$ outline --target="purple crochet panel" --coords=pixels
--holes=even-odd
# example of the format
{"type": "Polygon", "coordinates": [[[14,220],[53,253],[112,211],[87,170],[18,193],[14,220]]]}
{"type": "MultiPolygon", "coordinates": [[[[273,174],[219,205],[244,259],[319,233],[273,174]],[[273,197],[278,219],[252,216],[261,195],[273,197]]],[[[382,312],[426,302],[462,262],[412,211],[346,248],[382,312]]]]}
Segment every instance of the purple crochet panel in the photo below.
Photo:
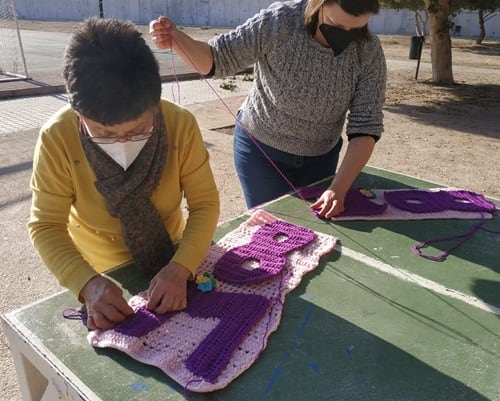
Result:
{"type": "Polygon", "coordinates": [[[369,198],[361,193],[359,188],[353,188],[348,191],[345,198],[344,203],[345,210],[336,217],[355,216],[366,216],[379,214],[384,212],[388,207],[387,203],[379,204],[374,202],[369,198]]]}
{"type": "MultiPolygon", "coordinates": [[[[387,203],[379,204],[375,202],[360,192],[360,188],[351,188],[347,193],[344,201],[345,211],[335,217],[356,216],[368,216],[383,213],[388,207],[387,203]]],[[[298,189],[299,195],[305,199],[317,199],[326,189],[319,187],[302,187],[298,189]]],[[[312,210],[313,214],[320,218],[322,218],[316,210],[312,210]]]]}
{"type": "Polygon", "coordinates": [[[251,330],[265,314],[270,305],[270,300],[260,295],[252,294],[214,292],[205,293],[197,291],[190,301],[191,307],[188,312],[191,316],[206,318],[215,317],[221,320],[219,324],[199,345],[186,360],[186,367],[197,376],[201,376],[206,380],[213,383],[228,363],[233,353],[251,330]]]}
{"type": "Polygon", "coordinates": [[[440,212],[446,210],[451,210],[473,212],[494,212],[496,209],[496,205],[488,201],[480,194],[464,190],[453,190],[451,191],[445,190],[434,192],[423,190],[402,190],[400,191],[390,191],[384,192],[385,199],[392,205],[400,209],[415,213],[429,213],[440,212]]]}
{"type": "MultiPolygon", "coordinates": [[[[219,324],[211,331],[186,360],[186,367],[194,374],[201,377],[207,381],[213,383],[227,365],[234,351],[241,343],[249,332],[265,314],[270,305],[270,300],[260,295],[252,294],[214,292],[205,292],[197,291],[195,285],[189,284],[188,289],[188,307],[184,311],[192,317],[205,318],[215,318],[220,319],[219,324]]],[[[178,312],[173,312],[162,315],[158,315],[140,307],[133,315],[114,330],[127,336],[141,337],[158,328],[178,312]]]]}
{"type": "Polygon", "coordinates": [[[160,326],[175,314],[173,312],[160,315],[156,314],[148,310],[144,307],[140,307],[129,317],[122,323],[114,329],[116,332],[133,337],[142,337],[160,326]]]}
{"type": "Polygon", "coordinates": [[[281,272],[286,263],[285,255],[308,244],[314,240],[315,236],[314,231],[280,220],[276,220],[271,223],[267,223],[254,233],[251,240],[248,244],[234,248],[225,253],[217,262],[214,268],[214,276],[218,279],[235,284],[246,284],[262,282],[275,276],[281,272]],[[242,266],[246,261],[259,261],[259,266],[254,269],[247,269],[242,266]]]}

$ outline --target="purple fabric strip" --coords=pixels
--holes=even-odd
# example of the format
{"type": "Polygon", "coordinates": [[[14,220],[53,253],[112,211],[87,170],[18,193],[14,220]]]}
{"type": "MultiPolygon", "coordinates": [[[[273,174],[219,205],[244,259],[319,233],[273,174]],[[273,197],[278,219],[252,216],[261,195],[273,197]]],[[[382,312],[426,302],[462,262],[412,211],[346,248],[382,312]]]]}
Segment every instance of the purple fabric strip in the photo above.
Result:
{"type": "Polygon", "coordinates": [[[434,192],[432,191],[418,190],[385,191],[384,194],[385,200],[395,207],[414,213],[433,213],[447,210],[451,210],[473,212],[486,212],[490,213],[496,211],[496,206],[491,202],[487,201],[483,195],[468,191],[462,190],[451,191],[445,190],[434,192]]]}
{"type": "Polygon", "coordinates": [[[315,236],[314,231],[280,220],[276,220],[271,223],[267,223],[254,233],[251,240],[248,244],[234,248],[225,253],[217,262],[214,268],[214,276],[218,279],[235,284],[246,284],[262,282],[275,276],[281,272],[286,263],[285,255],[293,250],[301,248],[314,240],[315,236]],[[248,269],[244,268],[244,262],[259,261],[259,266],[253,269],[248,269]]]}
{"type": "Polygon", "coordinates": [[[361,193],[359,188],[351,188],[347,193],[344,202],[345,211],[341,213],[335,217],[358,216],[367,216],[379,214],[384,212],[388,207],[387,203],[379,204],[374,202],[369,198],[361,193]]]}
{"type": "MultiPolygon", "coordinates": [[[[388,207],[387,203],[379,204],[375,202],[360,192],[361,188],[351,188],[347,193],[344,202],[345,211],[335,217],[357,216],[368,216],[383,213],[388,207]]],[[[302,187],[297,190],[302,198],[309,200],[313,199],[316,200],[326,189],[319,187],[302,187]]],[[[311,212],[318,217],[322,218],[315,209],[311,212]]]]}

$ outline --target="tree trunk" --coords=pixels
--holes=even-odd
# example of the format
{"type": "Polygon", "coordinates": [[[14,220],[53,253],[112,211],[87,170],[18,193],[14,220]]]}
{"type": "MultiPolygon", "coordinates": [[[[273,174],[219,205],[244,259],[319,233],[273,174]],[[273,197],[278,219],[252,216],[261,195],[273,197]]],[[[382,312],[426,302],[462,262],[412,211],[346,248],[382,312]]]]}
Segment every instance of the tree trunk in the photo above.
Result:
{"type": "Polygon", "coordinates": [[[479,35],[476,40],[476,44],[481,44],[485,37],[486,36],[484,22],[484,13],[482,9],[478,9],[479,30],[480,31],[479,35]]]}
{"type": "Polygon", "coordinates": [[[431,46],[432,74],[432,81],[437,84],[450,84],[454,83],[452,67],[452,61],[451,42],[449,30],[449,0],[424,0],[427,9],[429,13],[430,22],[431,46]]]}

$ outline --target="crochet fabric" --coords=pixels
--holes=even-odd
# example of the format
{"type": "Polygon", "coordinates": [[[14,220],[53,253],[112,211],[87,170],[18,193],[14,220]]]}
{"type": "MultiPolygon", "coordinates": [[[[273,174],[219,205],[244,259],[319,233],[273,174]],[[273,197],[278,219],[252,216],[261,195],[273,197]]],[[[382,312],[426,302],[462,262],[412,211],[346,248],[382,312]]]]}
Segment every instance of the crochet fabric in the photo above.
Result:
{"type": "MultiPolygon", "coordinates": [[[[353,188],[347,194],[345,200],[345,211],[331,220],[337,221],[358,220],[413,220],[436,219],[490,219],[497,209],[497,205],[485,199],[484,195],[464,190],[443,188],[427,189],[378,190],[369,191],[373,196],[373,200],[362,194],[363,189],[353,188]]],[[[301,195],[306,199],[314,199],[325,190],[317,187],[301,190],[301,195]]]]}
{"type": "Polygon", "coordinates": [[[228,234],[210,248],[208,255],[200,267],[198,274],[211,273],[216,277],[218,283],[216,291],[200,292],[193,283],[188,286],[188,307],[184,311],[157,315],[146,309],[145,292],[131,298],[129,302],[136,312],[121,325],[112,330],[103,331],[97,330],[89,333],[88,340],[95,347],[111,347],[126,353],[138,361],[156,366],[188,390],[199,392],[207,392],[223,388],[253,364],[266,346],[269,335],[277,329],[281,318],[286,294],[298,286],[303,276],[318,266],[320,257],[332,251],[336,241],[333,237],[277,219],[263,211],[257,211],[250,219],[228,234]]]}

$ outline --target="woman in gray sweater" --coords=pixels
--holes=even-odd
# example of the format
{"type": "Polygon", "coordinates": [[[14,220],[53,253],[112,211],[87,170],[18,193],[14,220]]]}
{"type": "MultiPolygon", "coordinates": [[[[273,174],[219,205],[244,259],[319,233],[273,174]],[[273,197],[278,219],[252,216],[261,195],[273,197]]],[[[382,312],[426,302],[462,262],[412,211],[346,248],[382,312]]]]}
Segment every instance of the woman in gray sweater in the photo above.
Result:
{"type": "Polygon", "coordinates": [[[382,109],[385,98],[386,68],[384,55],[378,38],[369,33],[367,26],[370,17],[379,11],[378,0],[298,0],[274,3],[230,32],[211,39],[208,43],[195,40],[179,30],[171,20],[162,17],[150,23],[150,35],[159,49],[170,48],[183,59],[185,63],[204,75],[219,77],[232,75],[254,64],[254,80],[252,89],[238,112],[234,135],[234,153],[235,163],[248,208],[253,207],[282,195],[296,188],[335,174],[330,184],[318,200],[310,206],[323,217],[330,218],[344,211],[344,196],[369,159],[376,143],[383,131],[383,116],[382,109]],[[341,148],[344,125],[348,143],[346,153],[338,170],[337,165],[341,148]],[[286,176],[286,181],[278,170],[286,176]]]}

